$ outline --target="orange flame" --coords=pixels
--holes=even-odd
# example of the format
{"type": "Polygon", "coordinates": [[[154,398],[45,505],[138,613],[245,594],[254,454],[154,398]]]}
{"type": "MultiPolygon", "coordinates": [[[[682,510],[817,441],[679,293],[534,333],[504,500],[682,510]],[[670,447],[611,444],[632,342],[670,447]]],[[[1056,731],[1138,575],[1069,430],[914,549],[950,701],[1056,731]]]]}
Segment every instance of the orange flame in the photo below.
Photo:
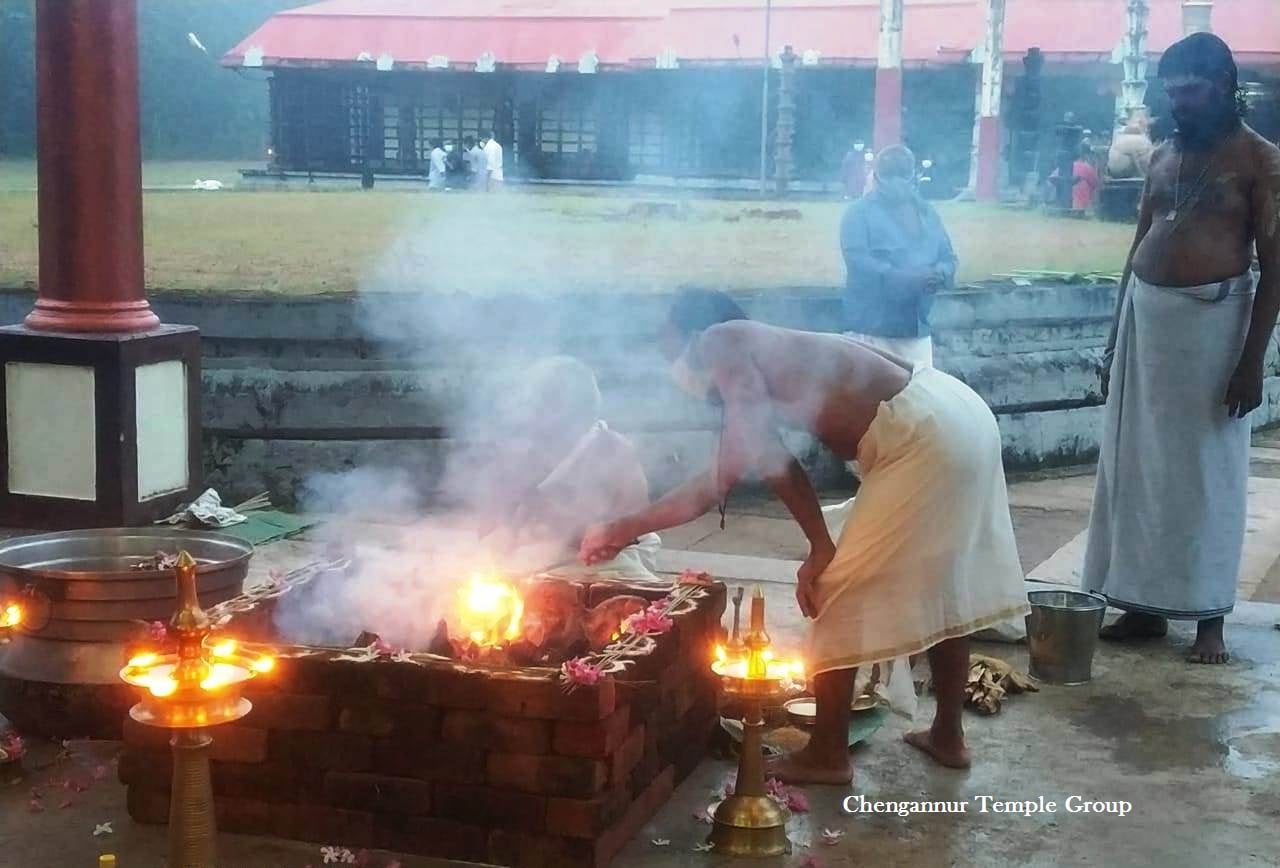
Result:
{"type": "Polygon", "coordinates": [[[0,614],[0,629],[17,627],[22,621],[23,617],[23,610],[21,606],[15,603],[11,603],[4,607],[3,614],[0,614]]]}
{"type": "Polygon", "coordinates": [[[474,644],[482,646],[499,646],[520,638],[524,608],[523,600],[515,586],[500,579],[477,575],[460,591],[459,619],[462,630],[474,644]]]}

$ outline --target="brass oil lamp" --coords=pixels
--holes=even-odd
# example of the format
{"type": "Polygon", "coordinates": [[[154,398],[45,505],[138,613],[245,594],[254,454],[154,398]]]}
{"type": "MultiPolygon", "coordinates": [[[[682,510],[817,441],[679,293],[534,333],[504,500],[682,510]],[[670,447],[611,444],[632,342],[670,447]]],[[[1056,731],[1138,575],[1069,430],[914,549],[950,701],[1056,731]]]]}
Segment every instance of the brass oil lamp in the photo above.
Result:
{"type": "Polygon", "coordinates": [[[177,651],[136,654],[120,672],[121,680],[144,691],[142,700],[130,709],[130,717],[142,724],[172,730],[171,745],[174,757],[169,826],[169,868],[215,868],[214,809],[209,761],[210,728],[243,718],[251,709],[251,703],[239,694],[244,683],[273,669],[274,661],[270,656],[240,649],[235,640],[211,637],[212,624],[196,598],[196,561],[185,551],[179,554],[175,568],[178,608],[170,623],[170,634],[176,638],[177,651]]]}
{"type": "Polygon", "coordinates": [[[713,826],[708,839],[718,853],[734,856],[763,857],[780,855],[791,852],[785,829],[790,813],[766,793],[763,755],[764,703],[780,698],[792,676],[797,674],[798,664],[776,660],[771,649],[771,640],[765,628],[765,602],[762,591],[757,588],[751,600],[749,629],[741,639],[742,652],[736,655],[720,649],[711,668],[721,679],[725,694],[738,700],[743,708],[743,735],[739,765],[733,794],[710,808],[713,826]]]}

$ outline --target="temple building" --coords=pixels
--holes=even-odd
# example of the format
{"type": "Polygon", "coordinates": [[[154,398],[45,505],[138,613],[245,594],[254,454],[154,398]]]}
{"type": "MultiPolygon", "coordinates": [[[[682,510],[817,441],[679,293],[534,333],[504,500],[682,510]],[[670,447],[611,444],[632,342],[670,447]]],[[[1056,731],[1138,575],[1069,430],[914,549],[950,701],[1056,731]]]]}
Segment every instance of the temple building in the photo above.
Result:
{"type": "MultiPolygon", "coordinates": [[[[513,178],[729,184],[757,179],[777,172],[780,152],[795,187],[834,183],[843,156],[855,140],[878,146],[902,139],[933,163],[936,182],[953,190],[969,185],[975,156],[985,152],[1004,186],[1015,132],[1031,133],[1032,150],[1051,160],[1053,128],[1068,112],[1082,128],[1109,137],[1135,69],[1144,80],[1154,76],[1158,53],[1191,29],[1212,29],[1233,46],[1254,108],[1254,123],[1274,138],[1280,135],[1280,19],[1271,0],[836,0],[392,0],[329,0],[276,14],[224,56],[223,65],[270,76],[272,173],[423,175],[433,139],[451,142],[492,130],[506,150],[507,175],[513,178]],[[778,137],[780,104],[788,114],[778,137]],[[980,149],[980,129],[993,139],[980,149]],[[768,99],[763,91],[768,56],[768,99]]],[[[1162,94],[1152,86],[1144,97],[1158,115],[1162,94]]]]}

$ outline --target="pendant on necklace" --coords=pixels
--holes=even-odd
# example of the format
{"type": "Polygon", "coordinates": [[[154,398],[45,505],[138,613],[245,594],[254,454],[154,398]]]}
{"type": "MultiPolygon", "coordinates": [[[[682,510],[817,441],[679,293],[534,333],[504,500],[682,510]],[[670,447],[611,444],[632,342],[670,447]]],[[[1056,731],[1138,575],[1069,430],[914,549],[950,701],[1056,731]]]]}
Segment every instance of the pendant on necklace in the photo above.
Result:
{"type": "Polygon", "coordinates": [[[1177,219],[1178,213],[1176,209],[1170,211],[1167,215],[1165,219],[1168,222],[1173,222],[1177,219]]]}

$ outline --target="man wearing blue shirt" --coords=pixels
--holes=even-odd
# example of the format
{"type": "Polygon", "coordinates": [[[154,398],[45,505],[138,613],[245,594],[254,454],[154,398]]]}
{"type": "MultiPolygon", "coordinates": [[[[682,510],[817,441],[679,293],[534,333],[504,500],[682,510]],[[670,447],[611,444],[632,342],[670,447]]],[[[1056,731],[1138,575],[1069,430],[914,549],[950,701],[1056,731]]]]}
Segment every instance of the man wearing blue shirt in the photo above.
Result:
{"type": "Polygon", "coordinates": [[[932,366],[932,342],[928,318],[936,292],[953,286],[958,261],[938,213],[917,193],[915,156],[905,146],[891,146],[876,157],[872,191],[849,206],[841,223],[841,245],[847,271],[845,299],[845,335],[919,365],[932,366]]]}

